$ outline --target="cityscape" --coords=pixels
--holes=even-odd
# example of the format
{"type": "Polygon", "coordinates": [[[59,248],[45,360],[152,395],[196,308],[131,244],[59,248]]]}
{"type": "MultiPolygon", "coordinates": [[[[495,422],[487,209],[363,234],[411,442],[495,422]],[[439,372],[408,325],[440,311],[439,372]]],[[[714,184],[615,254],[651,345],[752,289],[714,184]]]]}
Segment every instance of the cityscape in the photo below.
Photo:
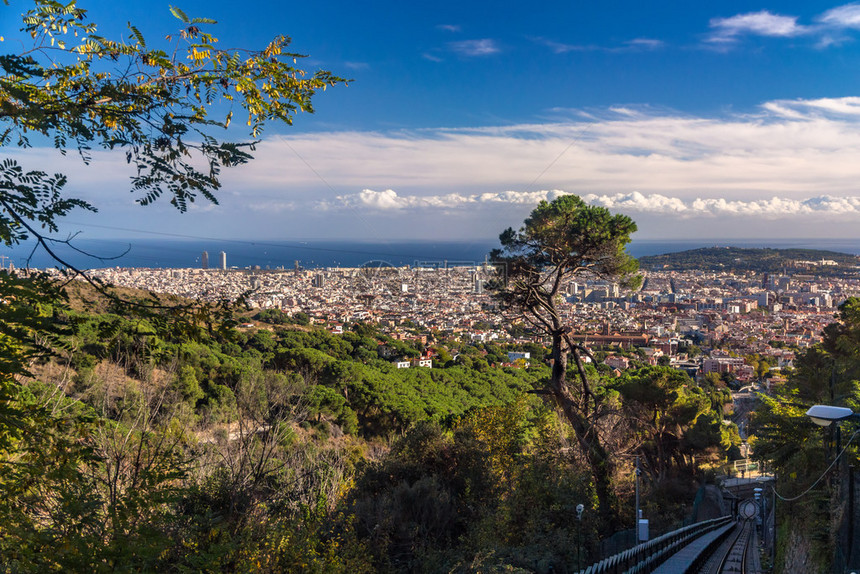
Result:
{"type": "Polygon", "coordinates": [[[0,573],[212,572],[266,574],[857,574],[860,564],[860,3],[763,0],[759,3],[523,2],[305,2],[190,0],[185,5],[99,0],[17,0],[4,3],[0,66],[0,573]]]}
{"type": "MultiPolygon", "coordinates": [[[[805,349],[821,341],[822,328],[831,323],[838,306],[850,297],[860,297],[860,257],[857,266],[838,276],[817,277],[813,265],[837,268],[834,261],[809,262],[785,274],[642,270],[643,284],[636,292],[623,292],[615,282],[569,282],[564,289],[563,320],[585,344],[642,349],[651,365],[666,356],[669,364],[701,376],[710,372],[732,373],[741,384],[755,380],[757,371],[741,357],[757,355],[777,371],[793,365],[794,349],[805,349]],[[709,342],[714,343],[713,355],[692,357],[682,350],[709,342]]],[[[515,337],[506,327],[513,317],[505,315],[485,285],[498,278],[500,270],[489,263],[450,267],[443,261],[427,267],[389,267],[376,260],[358,268],[301,269],[298,262],[292,270],[227,269],[225,252],[221,251],[218,269],[208,269],[208,254],[204,252],[198,269],[105,268],[91,271],[92,276],[108,284],[169,294],[200,301],[236,301],[241,295],[252,309],[277,309],[288,314],[305,313],[313,323],[336,331],[348,323],[363,322],[376,324],[394,338],[419,337],[432,351],[433,334],[470,341],[519,344],[536,341],[534,335],[515,337]]],[[[626,358],[609,357],[606,364],[623,369],[629,365],[626,358]]]]}

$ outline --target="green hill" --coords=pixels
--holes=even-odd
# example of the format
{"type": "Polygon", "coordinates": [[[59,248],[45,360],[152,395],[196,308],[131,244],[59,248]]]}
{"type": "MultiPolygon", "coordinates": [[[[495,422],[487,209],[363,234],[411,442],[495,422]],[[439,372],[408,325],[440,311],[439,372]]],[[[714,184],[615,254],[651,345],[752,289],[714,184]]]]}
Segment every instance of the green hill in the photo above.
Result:
{"type": "Polygon", "coordinates": [[[639,258],[641,268],[645,270],[687,270],[696,269],[716,271],[734,271],[780,272],[784,270],[792,272],[802,272],[806,270],[822,275],[857,273],[860,258],[854,255],[824,250],[806,249],[743,248],[733,247],[710,247],[679,252],[639,258]]]}

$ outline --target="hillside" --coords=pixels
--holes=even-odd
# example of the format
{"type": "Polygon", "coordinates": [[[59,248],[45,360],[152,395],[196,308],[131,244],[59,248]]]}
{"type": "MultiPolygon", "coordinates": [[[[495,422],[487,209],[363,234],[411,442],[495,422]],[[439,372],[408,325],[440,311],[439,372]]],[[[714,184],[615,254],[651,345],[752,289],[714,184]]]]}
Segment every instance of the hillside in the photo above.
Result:
{"type": "MultiPolygon", "coordinates": [[[[69,307],[76,312],[105,313],[111,312],[114,307],[114,302],[90,284],[82,280],[76,280],[65,285],[65,289],[69,307]]],[[[151,291],[127,287],[106,285],[105,290],[120,300],[128,302],[137,302],[151,305],[157,303],[175,305],[186,305],[194,302],[184,297],[168,294],[161,294],[151,291]]]]}
{"type": "Polygon", "coordinates": [[[857,274],[860,258],[850,254],[822,250],[802,249],[747,248],[729,247],[710,247],[639,258],[641,268],[645,270],[687,270],[696,269],[716,271],[751,271],[772,273],[787,270],[799,271],[804,270],[826,275],[857,274]]]}

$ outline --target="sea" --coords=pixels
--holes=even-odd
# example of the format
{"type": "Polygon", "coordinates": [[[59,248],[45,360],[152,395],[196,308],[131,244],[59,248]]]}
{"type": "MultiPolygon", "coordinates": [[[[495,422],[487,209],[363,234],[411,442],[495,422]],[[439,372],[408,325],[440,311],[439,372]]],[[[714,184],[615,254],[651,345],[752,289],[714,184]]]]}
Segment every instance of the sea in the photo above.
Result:
{"type": "MultiPolygon", "coordinates": [[[[20,245],[13,248],[0,248],[0,265],[7,268],[10,262],[17,268],[27,267],[41,269],[63,267],[64,263],[82,270],[87,269],[116,267],[129,268],[186,268],[201,267],[202,252],[207,251],[210,269],[219,266],[221,252],[225,252],[227,268],[291,269],[297,265],[306,269],[341,267],[378,266],[472,266],[484,262],[490,251],[499,246],[498,241],[489,239],[452,241],[405,241],[377,242],[338,240],[319,240],[181,239],[147,238],[121,239],[89,239],[77,238],[69,245],[60,243],[51,245],[51,249],[63,263],[57,261],[44,248],[30,244],[20,245]]],[[[733,239],[666,240],[634,240],[627,249],[634,257],[679,252],[703,247],[792,248],[818,249],[860,255],[860,239],[733,239]]]]}

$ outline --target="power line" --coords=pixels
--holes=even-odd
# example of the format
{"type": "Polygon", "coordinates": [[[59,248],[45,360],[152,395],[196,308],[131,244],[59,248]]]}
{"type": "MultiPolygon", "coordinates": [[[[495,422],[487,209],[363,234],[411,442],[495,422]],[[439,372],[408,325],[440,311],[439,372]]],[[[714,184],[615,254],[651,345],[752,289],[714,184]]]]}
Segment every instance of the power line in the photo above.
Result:
{"type": "MultiPolygon", "coordinates": [[[[307,167],[311,172],[315,174],[320,181],[337,197],[337,192],[321,174],[282,136],[278,135],[277,137],[281,140],[283,144],[287,146],[307,167]]],[[[347,202],[346,204],[356,217],[367,229],[369,233],[375,236],[375,230],[374,226],[370,225],[354,207],[347,202]]]]}
{"type": "Polygon", "coordinates": [[[572,139],[568,145],[539,173],[527,188],[527,190],[532,190],[539,179],[561,159],[567,152],[567,151],[577,143],[585,132],[592,126],[586,124],[572,139]]]}
{"type": "Polygon", "coordinates": [[[841,451],[834,459],[824,472],[820,475],[816,481],[803,492],[795,497],[787,498],[779,494],[774,487],[771,487],[774,493],[780,500],[788,502],[796,501],[810,492],[828,473],[837,463],[845,452],[848,447],[860,431],[858,430],[853,433],[841,451]]]}

